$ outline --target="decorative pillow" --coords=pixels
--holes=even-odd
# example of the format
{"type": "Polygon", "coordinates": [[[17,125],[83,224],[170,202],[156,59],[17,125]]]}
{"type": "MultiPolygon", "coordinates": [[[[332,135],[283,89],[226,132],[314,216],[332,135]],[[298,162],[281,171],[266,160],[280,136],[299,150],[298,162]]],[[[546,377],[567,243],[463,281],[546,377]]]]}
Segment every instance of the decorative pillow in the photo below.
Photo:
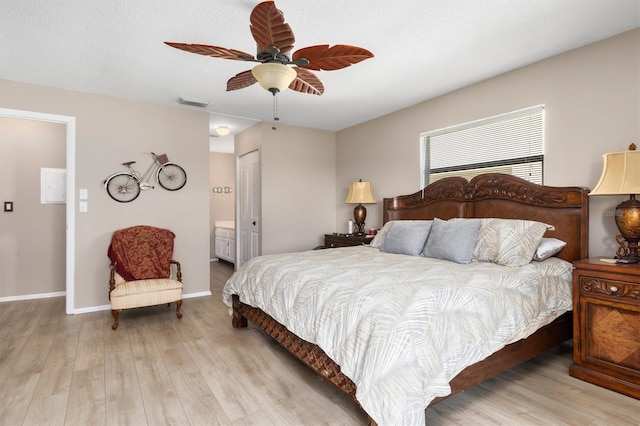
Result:
{"type": "Polygon", "coordinates": [[[383,225],[383,226],[374,237],[370,243],[370,247],[380,248],[391,226],[391,224],[395,221],[388,221],[388,222],[383,225]]]}
{"type": "Polygon", "coordinates": [[[533,257],[533,260],[538,261],[542,261],[555,255],[559,253],[567,244],[566,242],[555,238],[542,238],[539,244],[533,257]]]}
{"type": "MultiPolygon", "coordinates": [[[[373,238],[369,245],[371,247],[380,248],[393,223],[401,221],[395,220],[386,222],[383,226],[373,238]]],[[[401,222],[408,223],[418,223],[427,222],[431,223],[431,220],[404,220],[401,222]]]]}
{"type": "Polygon", "coordinates": [[[479,261],[491,262],[507,266],[521,266],[530,262],[545,232],[553,227],[544,223],[534,221],[513,219],[500,219],[488,218],[481,220],[481,225],[473,252],[474,258],[479,261]]]}
{"type": "Polygon", "coordinates": [[[471,262],[474,248],[481,221],[478,219],[458,219],[446,221],[435,218],[431,230],[422,253],[423,257],[442,259],[464,264],[471,262]]]}
{"type": "Polygon", "coordinates": [[[401,220],[399,221],[391,221],[384,225],[389,227],[380,246],[381,251],[389,253],[406,254],[415,256],[419,255],[423,248],[433,222],[431,221],[408,221],[401,220]]]}

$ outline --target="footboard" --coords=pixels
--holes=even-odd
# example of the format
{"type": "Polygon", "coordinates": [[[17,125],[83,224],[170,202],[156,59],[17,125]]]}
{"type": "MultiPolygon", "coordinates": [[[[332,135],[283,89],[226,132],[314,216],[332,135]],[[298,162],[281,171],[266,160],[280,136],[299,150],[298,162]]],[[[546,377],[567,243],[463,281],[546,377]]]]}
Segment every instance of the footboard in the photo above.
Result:
{"type": "MultiPolygon", "coordinates": [[[[434,399],[429,406],[433,405],[468,388],[532,358],[572,337],[572,312],[567,312],[548,325],[543,327],[529,337],[506,346],[486,359],[468,367],[450,381],[452,393],[448,396],[434,399]]],[[[233,303],[232,323],[234,328],[247,327],[247,319],[274,339],[298,359],[349,397],[359,405],[356,395],[356,386],[353,381],[342,373],[339,366],[318,346],[300,338],[270,316],[261,310],[242,303],[237,295],[232,295],[233,303]]],[[[370,424],[376,424],[371,420],[370,424]]]]}
{"type": "Polygon", "coordinates": [[[356,394],[356,387],[352,380],[342,373],[339,365],[329,358],[321,348],[300,338],[270,316],[261,310],[242,303],[237,295],[232,295],[233,305],[232,324],[234,328],[247,327],[247,319],[274,339],[297,358],[357,403],[356,394]]]}

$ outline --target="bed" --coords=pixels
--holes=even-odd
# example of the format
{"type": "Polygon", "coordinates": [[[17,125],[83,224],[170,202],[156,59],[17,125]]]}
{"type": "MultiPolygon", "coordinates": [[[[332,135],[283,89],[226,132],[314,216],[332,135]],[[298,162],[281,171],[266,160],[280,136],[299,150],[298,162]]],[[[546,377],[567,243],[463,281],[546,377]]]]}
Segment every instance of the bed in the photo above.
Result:
{"type": "Polygon", "coordinates": [[[570,289],[571,261],[588,257],[588,190],[580,187],[553,187],[537,185],[509,175],[485,173],[468,181],[462,178],[444,178],[413,194],[383,199],[384,225],[374,247],[351,247],[258,257],[242,266],[225,285],[222,298],[230,307],[233,328],[246,327],[248,320],[273,338],[304,363],[360,405],[369,416],[372,424],[423,424],[425,408],[525,361],[571,338],[572,333],[570,289]],[[566,243],[559,253],[544,261],[502,265],[493,258],[489,261],[476,261],[493,249],[491,243],[477,251],[481,244],[476,241],[472,261],[452,261],[437,251],[446,245],[456,258],[467,249],[470,238],[451,238],[450,230],[477,223],[475,239],[507,224],[532,224],[545,239],[566,243]],[[392,250],[396,242],[391,236],[411,229],[411,239],[416,233],[414,225],[423,227],[429,223],[424,251],[410,255],[392,250]],[[466,333],[468,322],[482,322],[484,313],[464,312],[468,306],[490,306],[489,311],[495,310],[495,304],[506,305],[508,320],[488,318],[482,329],[496,329],[495,335],[477,331],[466,333]],[[424,305],[448,306],[448,300],[462,298],[462,306],[423,315],[418,322],[413,318],[390,331],[386,316],[404,316],[404,312],[418,309],[422,316],[424,305]],[[544,285],[544,290],[532,287],[517,291],[504,275],[520,275],[513,279],[531,286],[544,285]],[[545,302],[529,302],[529,293],[545,293],[545,302]],[[522,320],[514,305],[533,313],[530,319],[522,320]],[[432,366],[432,359],[445,358],[443,372],[432,366]],[[468,287],[477,287],[479,282],[482,286],[479,294],[465,293],[468,287]],[[435,346],[443,346],[449,355],[435,354],[435,346]],[[398,365],[387,370],[386,361],[392,357],[398,365]],[[461,318],[462,329],[453,329],[449,317],[456,323],[461,318]],[[413,270],[432,268],[414,278],[413,270]],[[378,294],[383,303],[373,302],[371,294],[378,294]],[[265,283],[273,278],[279,283],[272,288],[265,283]],[[434,258],[424,256],[430,244],[434,258]],[[373,311],[375,305],[385,311],[384,316],[373,311]],[[526,324],[522,331],[509,322],[526,324]],[[445,301],[433,301],[437,292],[445,301]],[[437,241],[436,234],[450,238],[437,241]],[[486,279],[500,284],[484,284],[486,279]],[[365,313],[355,312],[355,305],[365,313]],[[280,306],[268,306],[272,301],[280,306]],[[367,288],[359,286],[366,281],[367,288]]]}

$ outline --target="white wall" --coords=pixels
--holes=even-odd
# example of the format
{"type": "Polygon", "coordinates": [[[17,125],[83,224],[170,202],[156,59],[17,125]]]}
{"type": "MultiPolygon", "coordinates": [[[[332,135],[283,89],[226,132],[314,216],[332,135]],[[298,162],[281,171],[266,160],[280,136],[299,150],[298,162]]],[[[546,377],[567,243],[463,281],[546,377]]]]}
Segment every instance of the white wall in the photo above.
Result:
{"type": "MultiPolygon", "coordinates": [[[[341,232],[346,232],[346,221],[352,214],[352,207],[343,203],[349,183],[360,178],[371,182],[378,199],[418,191],[420,184],[419,133],[544,103],[546,113],[544,183],[548,185],[594,187],[602,170],[602,153],[626,150],[630,142],[640,142],[640,29],[636,29],[470,86],[426,102],[341,131],[337,133],[336,219],[341,232]]],[[[625,197],[591,197],[590,202],[590,256],[613,256],[617,247],[613,238],[618,231],[610,213],[625,197]]],[[[367,226],[380,226],[382,221],[381,203],[367,206],[367,226]]],[[[423,84],[438,84],[426,80],[423,84]]]]}

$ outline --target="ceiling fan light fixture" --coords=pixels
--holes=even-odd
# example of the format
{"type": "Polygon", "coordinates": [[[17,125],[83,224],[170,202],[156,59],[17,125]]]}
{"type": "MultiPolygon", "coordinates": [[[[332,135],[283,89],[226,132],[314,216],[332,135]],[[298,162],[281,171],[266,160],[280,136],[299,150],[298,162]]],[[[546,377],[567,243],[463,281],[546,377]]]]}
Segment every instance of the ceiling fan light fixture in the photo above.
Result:
{"type": "Polygon", "coordinates": [[[263,88],[269,91],[274,95],[287,89],[297,75],[296,71],[291,67],[278,63],[264,63],[253,68],[251,72],[253,76],[263,88]]]}
{"type": "Polygon", "coordinates": [[[222,125],[216,127],[215,131],[218,136],[225,136],[230,134],[230,130],[228,126],[224,126],[222,125]]]}
{"type": "Polygon", "coordinates": [[[249,53],[219,46],[171,42],[164,41],[168,46],[191,53],[223,59],[256,62],[262,63],[253,69],[240,72],[227,81],[227,91],[238,90],[252,85],[257,82],[265,89],[274,95],[274,111],[276,94],[289,88],[295,91],[318,96],[324,94],[324,86],[313,71],[342,69],[374,56],[371,52],[361,47],[339,44],[333,45],[325,44],[310,46],[294,51],[295,37],[291,28],[285,21],[283,13],[278,9],[273,0],[259,2],[253,9],[249,17],[251,34],[255,40],[258,52],[255,57],[249,53]],[[295,65],[294,69],[286,65],[295,65]]]}

